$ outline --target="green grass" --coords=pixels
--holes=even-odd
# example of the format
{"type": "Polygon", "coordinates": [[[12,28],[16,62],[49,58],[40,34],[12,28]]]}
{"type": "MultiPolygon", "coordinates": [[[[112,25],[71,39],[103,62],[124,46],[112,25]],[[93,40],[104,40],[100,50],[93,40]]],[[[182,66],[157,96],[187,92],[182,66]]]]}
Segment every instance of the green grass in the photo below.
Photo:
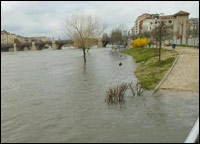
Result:
{"type": "Polygon", "coordinates": [[[197,46],[185,45],[184,44],[182,45],[177,44],[176,46],[183,47],[193,47],[193,48],[197,46]]]}
{"type": "MultiPolygon", "coordinates": [[[[197,46],[193,46],[184,44],[180,45],[181,44],[176,44],[176,46],[181,47],[192,47],[193,48],[197,46]]],[[[168,44],[165,46],[172,46],[172,44],[168,44]]]]}
{"type": "Polygon", "coordinates": [[[177,52],[169,50],[163,49],[162,50],[161,60],[159,63],[158,58],[158,49],[150,48],[132,48],[121,52],[123,53],[131,56],[135,59],[136,63],[139,63],[139,65],[136,70],[135,73],[136,76],[139,80],[143,88],[150,90],[151,89],[155,88],[155,87],[160,81],[164,76],[165,74],[172,65],[174,61],[177,54],[177,52]]]}

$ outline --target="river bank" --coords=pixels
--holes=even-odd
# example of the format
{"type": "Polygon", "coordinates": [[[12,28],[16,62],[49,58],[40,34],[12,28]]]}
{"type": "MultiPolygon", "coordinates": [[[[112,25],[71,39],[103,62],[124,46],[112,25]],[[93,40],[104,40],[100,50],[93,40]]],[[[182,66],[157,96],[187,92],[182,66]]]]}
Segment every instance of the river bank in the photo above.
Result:
{"type": "Polygon", "coordinates": [[[175,59],[178,54],[176,51],[169,50],[165,49],[162,49],[161,62],[158,61],[158,49],[152,48],[133,48],[126,50],[122,51],[122,53],[129,55],[133,57],[136,63],[138,63],[138,66],[134,72],[136,76],[139,80],[143,88],[144,87],[146,89],[151,90],[149,89],[154,89],[155,87],[160,81],[161,80],[172,65],[175,59]]]}

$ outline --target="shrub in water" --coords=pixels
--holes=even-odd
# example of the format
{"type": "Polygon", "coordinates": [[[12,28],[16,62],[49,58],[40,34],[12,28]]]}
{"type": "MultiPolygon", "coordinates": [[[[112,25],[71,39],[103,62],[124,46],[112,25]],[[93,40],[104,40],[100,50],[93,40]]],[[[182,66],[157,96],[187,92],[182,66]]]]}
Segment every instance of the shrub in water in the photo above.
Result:
{"type": "Polygon", "coordinates": [[[107,96],[105,100],[107,103],[119,103],[124,101],[124,97],[125,93],[128,88],[128,85],[123,83],[123,84],[120,85],[109,89],[106,93],[107,93],[107,96]]]}

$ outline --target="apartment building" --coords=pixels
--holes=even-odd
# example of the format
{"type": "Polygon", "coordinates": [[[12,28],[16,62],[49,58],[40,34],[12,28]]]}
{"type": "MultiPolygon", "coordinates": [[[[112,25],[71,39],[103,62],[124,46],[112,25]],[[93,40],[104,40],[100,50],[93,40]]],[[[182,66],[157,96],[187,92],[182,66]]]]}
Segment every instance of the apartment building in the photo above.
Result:
{"type": "Polygon", "coordinates": [[[43,41],[41,42],[51,41],[51,39],[47,37],[25,37],[18,35],[10,33],[4,30],[2,31],[1,32],[1,44],[14,44],[12,43],[16,42],[16,40],[21,43],[25,43],[35,41],[35,42],[39,42],[43,41]]]}
{"type": "Polygon", "coordinates": [[[199,29],[199,18],[190,18],[188,24],[189,22],[189,26],[190,30],[197,29],[199,29]]]}
{"type": "Polygon", "coordinates": [[[8,31],[3,30],[5,31],[1,31],[1,44],[12,44],[14,41],[15,35],[12,34],[7,32],[8,31]]]}
{"type": "Polygon", "coordinates": [[[186,44],[187,31],[188,23],[191,29],[193,29],[199,27],[199,19],[194,19],[196,18],[189,19],[189,13],[181,10],[181,11],[178,12],[172,15],[156,14],[148,14],[146,13],[140,16],[136,19],[135,24],[131,30],[132,31],[132,35],[137,35],[144,32],[149,32],[159,25],[161,21],[164,21],[165,25],[169,28],[171,29],[174,34],[173,41],[175,41],[178,43],[180,43],[180,39],[182,36],[182,44],[186,44]]]}

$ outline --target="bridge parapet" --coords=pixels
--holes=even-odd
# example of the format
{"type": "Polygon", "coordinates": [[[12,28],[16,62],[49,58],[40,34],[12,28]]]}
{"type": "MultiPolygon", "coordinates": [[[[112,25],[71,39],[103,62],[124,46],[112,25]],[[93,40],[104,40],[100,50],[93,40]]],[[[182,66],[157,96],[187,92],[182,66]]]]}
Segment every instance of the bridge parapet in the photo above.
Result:
{"type": "Polygon", "coordinates": [[[1,51],[9,51],[9,49],[13,49],[13,51],[31,50],[35,51],[36,50],[40,50],[44,48],[45,48],[46,45],[48,45],[52,46],[52,49],[57,50],[57,49],[61,49],[62,46],[66,44],[68,44],[73,45],[73,41],[71,40],[60,40],[56,41],[51,41],[41,42],[37,42],[21,43],[17,43],[6,45],[1,45],[1,51]]]}

